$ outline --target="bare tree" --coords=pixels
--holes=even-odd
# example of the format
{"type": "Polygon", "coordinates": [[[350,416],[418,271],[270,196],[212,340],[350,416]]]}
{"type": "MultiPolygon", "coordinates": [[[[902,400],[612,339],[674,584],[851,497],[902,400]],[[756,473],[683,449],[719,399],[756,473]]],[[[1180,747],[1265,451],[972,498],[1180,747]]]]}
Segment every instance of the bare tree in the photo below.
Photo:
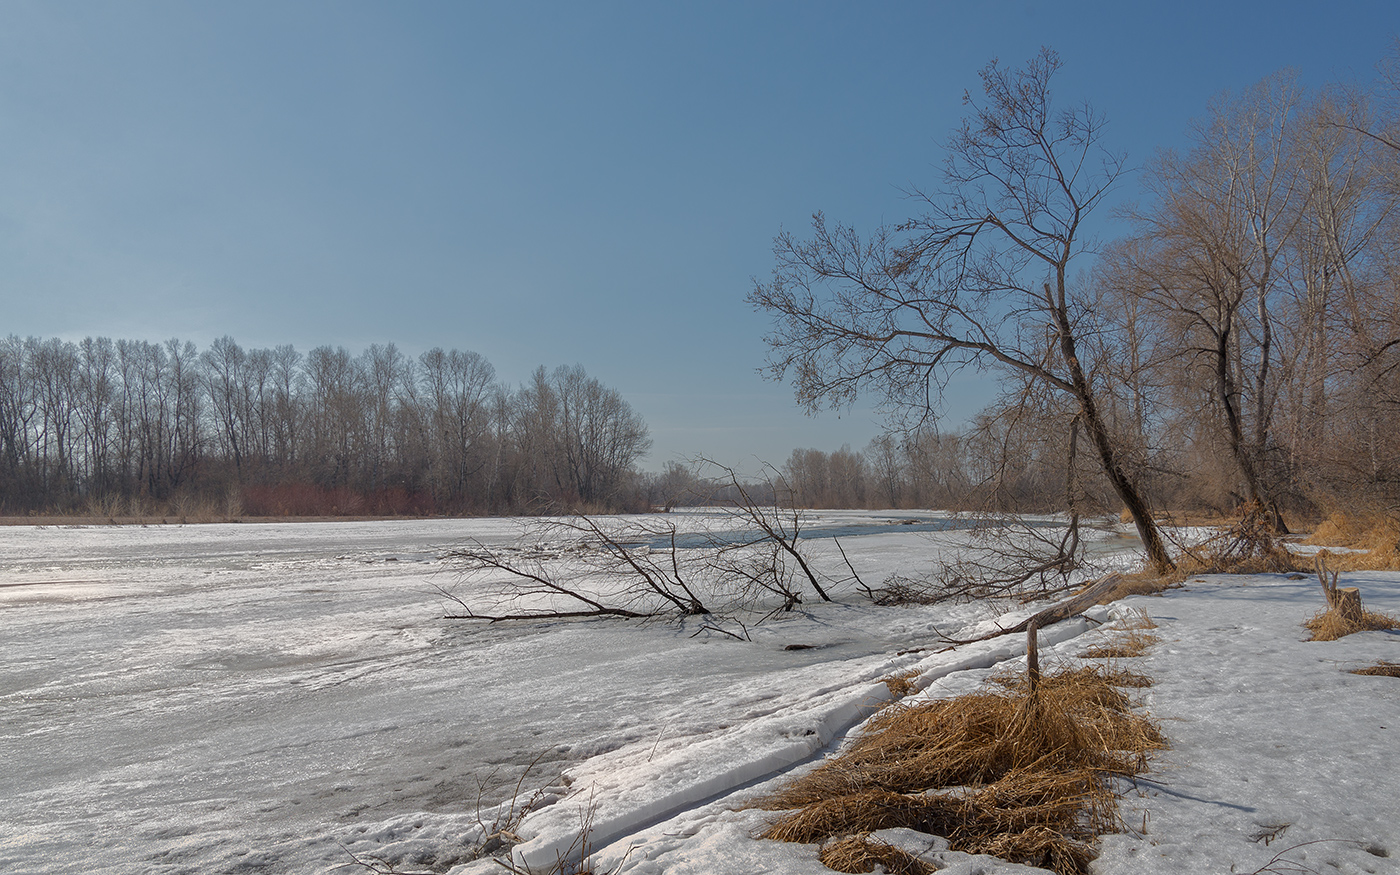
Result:
{"type": "Polygon", "coordinates": [[[473,484],[484,469],[493,462],[491,407],[495,378],[494,368],[481,356],[473,352],[446,351],[436,347],[420,355],[420,376],[430,414],[429,464],[433,483],[450,503],[467,504],[473,484]]]}
{"type": "Polygon", "coordinates": [[[115,487],[112,470],[112,442],[116,393],[116,349],[110,338],[89,338],[80,342],[77,381],[77,411],[83,435],[86,489],[90,497],[96,499],[105,498],[115,487]]]}
{"type": "Polygon", "coordinates": [[[200,357],[205,370],[205,382],[217,425],[217,430],[222,442],[233,459],[236,478],[242,479],[244,455],[246,451],[249,402],[244,370],[247,363],[247,354],[229,335],[217,339],[200,357]]]}
{"type": "Polygon", "coordinates": [[[981,72],[985,102],[967,98],[971,111],[948,144],[942,191],[915,193],[927,212],[894,229],[880,228],[867,241],[845,227],[829,228],[821,214],[815,217],[812,240],[799,241],[784,232],[775,243],[777,266],[769,283],[756,283],[749,302],[774,316],[776,326],[769,336],[771,376],[792,379],[799,402],[810,408],[848,403],[863,391],[875,391],[896,409],[927,417],[950,376],[965,366],[1023,374],[1070,397],[1107,479],[1135,522],[1151,564],[1160,571],[1174,567],[1145,498],[1100,408],[1105,387],[1094,384],[1081,356],[1096,319],[1074,277],[1085,256],[1084,221],[1102,204],[1122,172],[1123,158],[1102,148],[1103,119],[1085,104],[1057,112],[1051,101],[1050,82],[1061,61],[1047,48],[1021,70],[1011,71],[992,63],[981,72]]]}
{"type": "Polygon", "coordinates": [[[867,464],[872,473],[875,490],[880,504],[891,509],[900,507],[906,478],[904,463],[898,442],[893,434],[885,433],[872,438],[864,451],[867,464]]]}
{"type": "Polygon", "coordinates": [[[555,369],[553,381],[559,404],[559,443],[566,487],[586,505],[612,504],[627,484],[626,476],[636,461],[650,449],[651,443],[645,423],[617,391],[588,376],[580,365],[555,369]]]}
{"type": "Polygon", "coordinates": [[[1286,288],[1287,263],[1308,195],[1303,168],[1293,155],[1293,125],[1302,95],[1290,76],[1281,75],[1265,80],[1236,99],[1225,96],[1214,102],[1208,119],[1193,130],[1194,149],[1185,157],[1164,151],[1146,174],[1146,187],[1154,195],[1153,208],[1135,214],[1139,237],[1151,242],[1136,251],[1142,257],[1132,262],[1138,278],[1127,280],[1148,303],[1163,329],[1175,336],[1178,358],[1188,381],[1210,394],[1227,447],[1244,483],[1245,497],[1266,507],[1276,532],[1287,533],[1279,506],[1279,487],[1269,468],[1274,446],[1273,427],[1281,383],[1275,342],[1277,311],[1286,288]]]}

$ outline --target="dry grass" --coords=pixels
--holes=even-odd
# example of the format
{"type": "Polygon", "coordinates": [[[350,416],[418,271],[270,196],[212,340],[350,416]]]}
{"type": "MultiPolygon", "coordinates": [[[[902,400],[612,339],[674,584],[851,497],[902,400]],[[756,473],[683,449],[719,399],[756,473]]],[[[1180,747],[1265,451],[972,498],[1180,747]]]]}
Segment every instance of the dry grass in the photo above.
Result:
{"type": "Polygon", "coordinates": [[[915,681],[921,672],[917,669],[912,669],[907,671],[888,676],[882,679],[894,699],[901,699],[919,691],[915,681]]]}
{"type": "Polygon", "coordinates": [[[1358,632],[1400,629],[1400,620],[1385,614],[1364,610],[1358,589],[1353,587],[1339,588],[1340,570],[1329,567],[1329,562],[1335,562],[1335,557],[1326,550],[1315,557],[1314,567],[1327,604],[1326,609],[1313,616],[1303,624],[1311,631],[1310,641],[1332,641],[1358,632]]]}
{"type": "Polygon", "coordinates": [[[1378,538],[1383,538],[1388,531],[1391,536],[1400,535],[1400,521],[1379,510],[1357,512],[1347,511],[1335,511],[1319,524],[1303,543],[1316,546],[1373,549],[1378,538]]]}
{"type": "Polygon", "coordinates": [[[1107,659],[1140,657],[1153,644],[1157,642],[1157,637],[1149,634],[1135,632],[1118,636],[1112,641],[1091,647],[1081,654],[1081,658],[1088,659],[1107,659]]]}
{"type": "Polygon", "coordinates": [[[785,841],[814,842],[893,827],[906,827],[947,837],[953,849],[1051,868],[1062,875],[1085,872],[1096,835],[1118,829],[1113,779],[1144,772],[1147,752],[1165,746],[1155,723],[1133,712],[1130,701],[1100,668],[1088,667],[1046,673],[1033,694],[1023,676],[997,678],[982,691],[955,698],[890,707],[873,718],[866,732],[845,753],[786,785],[761,805],[772,810],[792,810],[774,823],[764,836],[785,841]]]}
{"type": "MultiPolygon", "coordinates": [[[[1094,684],[1105,683],[1112,687],[1143,688],[1152,686],[1152,680],[1144,675],[1137,673],[1105,666],[1092,665],[1073,668],[1064,665],[1055,670],[1052,676],[1060,678],[1060,683],[1077,683],[1094,684]]],[[[1015,694],[1022,695],[1029,695],[1029,686],[1026,674],[1022,672],[995,674],[987,679],[988,685],[1000,687],[1015,694]]]]}
{"type": "Polygon", "coordinates": [[[1350,670],[1350,673],[1361,675],[1376,676],[1382,676],[1400,678],[1400,664],[1383,661],[1376,665],[1363,668],[1350,670]]]}
{"type": "Polygon", "coordinates": [[[1101,670],[1107,682],[1115,686],[1140,689],[1152,686],[1153,682],[1151,678],[1142,674],[1119,668],[1106,667],[1101,670]]]}
{"type": "Polygon", "coordinates": [[[1378,570],[1400,570],[1400,519],[1378,514],[1355,516],[1340,512],[1331,514],[1304,543],[1320,546],[1342,547],[1366,552],[1334,553],[1323,551],[1331,568],[1341,571],[1378,570]]]}
{"type": "Polygon", "coordinates": [[[1140,656],[1161,639],[1150,631],[1158,627],[1145,611],[1134,609],[1115,623],[1112,639],[1102,644],[1091,647],[1080,656],[1085,659],[1100,659],[1131,658],[1140,656]]]}
{"type": "Polygon", "coordinates": [[[867,834],[849,836],[823,844],[818,857],[827,868],[844,873],[866,873],[874,871],[876,866],[882,866],[884,871],[893,875],[927,875],[935,871],[935,867],[900,849],[872,838],[867,834]]]}
{"type": "Polygon", "coordinates": [[[1135,573],[1121,575],[1118,584],[1099,599],[1098,604],[1107,605],[1133,595],[1155,595],[1177,586],[1185,579],[1185,575],[1163,577],[1149,570],[1135,573]]]}
{"type": "Polygon", "coordinates": [[[1311,633],[1310,641],[1327,641],[1336,640],[1351,634],[1366,631],[1400,630],[1400,619],[1381,613],[1363,610],[1359,622],[1348,621],[1335,607],[1320,612],[1304,623],[1311,633]]]}
{"type": "Polygon", "coordinates": [[[1316,527],[1312,534],[1302,542],[1309,545],[1328,547],[1351,547],[1357,536],[1357,524],[1355,518],[1344,512],[1337,511],[1333,513],[1316,527]]]}

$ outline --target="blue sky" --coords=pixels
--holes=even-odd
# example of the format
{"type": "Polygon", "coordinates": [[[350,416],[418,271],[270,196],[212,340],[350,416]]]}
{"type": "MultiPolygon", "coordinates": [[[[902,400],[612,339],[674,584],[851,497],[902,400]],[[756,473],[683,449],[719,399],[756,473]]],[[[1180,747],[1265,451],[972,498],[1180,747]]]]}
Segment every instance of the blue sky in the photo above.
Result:
{"type": "MultiPolygon", "coordinates": [[[[880,428],[869,408],[804,417],[785,386],[760,379],[766,321],[743,302],[754,278],[770,274],[772,237],[785,228],[801,232],[814,210],[864,228],[905,217],[912,208],[901,190],[935,182],[940,142],[962,116],[961,96],[992,57],[1017,66],[1047,44],[1065,61],[1055,89],[1065,99],[1091,102],[1109,117],[1108,143],[1141,164],[1156,148],[1176,146],[1212,97],[1291,65],[1306,84],[1369,79],[1400,31],[1400,2],[1037,3],[699,3],[29,2],[5,0],[0,22],[0,334],[209,341],[228,333],[245,347],[395,344],[412,356],[437,345],[481,352],[507,383],[520,384],[536,365],[579,364],[624,395],[650,424],[656,446],[645,467],[701,452],[738,464],[755,457],[781,463],[795,446],[861,448],[880,428]]],[[[990,398],[987,384],[969,379],[950,396],[946,422],[954,426],[990,398]]]]}

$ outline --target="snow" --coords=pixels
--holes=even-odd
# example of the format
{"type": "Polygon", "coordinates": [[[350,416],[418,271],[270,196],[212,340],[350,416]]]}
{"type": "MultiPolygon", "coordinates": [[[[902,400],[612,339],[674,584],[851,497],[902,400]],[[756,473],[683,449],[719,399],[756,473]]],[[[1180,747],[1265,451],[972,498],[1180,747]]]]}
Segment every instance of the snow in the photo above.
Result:
{"type": "MultiPolygon", "coordinates": [[[[916,669],[923,696],[958,695],[1023,655],[1021,635],[946,650],[937,636],[966,637],[1027,616],[1037,604],[875,608],[848,588],[834,604],[813,603],[753,627],[748,642],[705,631],[703,620],[640,623],[611,620],[494,625],[446,620],[436,585],[477,598],[446,552],[464,543],[513,544],[522,534],[515,520],[0,529],[0,869],[8,873],[351,872],[353,856],[407,871],[469,873],[506,871],[470,854],[517,789],[537,807],[516,829],[513,865],[543,869],[576,852],[583,824],[598,872],[820,873],[815,847],[755,840],[769,814],[743,805],[836,749],[890,694],[880,678],[916,669]]],[[[1042,631],[1042,660],[1072,659],[1108,633],[1127,610],[1147,611],[1161,640],[1145,656],[1120,662],[1156,681],[1141,697],[1172,743],[1124,798],[1122,814],[1131,831],[1105,838],[1095,872],[1257,871],[1282,852],[1275,871],[1399,872],[1400,680],[1345,672],[1381,660],[1400,662],[1400,634],[1378,632],[1307,643],[1301,623],[1322,605],[1316,580],[1263,576],[1198,578],[1159,597],[1136,597],[1042,631]]],[[[916,516],[936,529],[937,514],[834,512],[813,515],[809,525],[834,532],[867,583],[921,571],[969,537],[965,531],[912,531],[892,523],[916,516]]],[[[939,838],[898,829],[880,836],[938,862],[943,871],[996,875],[1036,870],[948,850],[939,838]]],[[[1400,574],[1344,574],[1341,585],[1358,586],[1369,609],[1400,614],[1400,574]]],[[[810,547],[834,572],[840,560],[827,543],[810,547]]],[[[683,527],[724,525],[712,517],[680,515],[683,527]]]]}

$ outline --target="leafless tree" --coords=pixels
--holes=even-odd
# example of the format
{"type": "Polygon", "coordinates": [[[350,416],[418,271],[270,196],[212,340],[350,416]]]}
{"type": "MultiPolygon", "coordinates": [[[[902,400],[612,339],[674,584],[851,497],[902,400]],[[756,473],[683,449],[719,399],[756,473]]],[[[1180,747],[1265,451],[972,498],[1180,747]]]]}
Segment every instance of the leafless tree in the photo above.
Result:
{"type": "Polygon", "coordinates": [[[875,493],[879,498],[880,503],[889,508],[897,508],[901,506],[906,478],[904,463],[899,445],[894,435],[887,433],[874,437],[865,449],[864,454],[872,476],[875,493]]]}
{"type": "Polygon", "coordinates": [[[1279,486],[1270,466],[1276,449],[1273,431],[1281,383],[1275,326],[1286,288],[1287,263],[1308,195],[1307,180],[1295,155],[1293,129],[1302,96],[1292,77],[1279,74],[1234,98],[1225,95],[1213,103],[1208,119],[1193,130],[1193,149],[1186,156],[1164,151],[1149,168],[1144,185],[1153,196],[1152,207],[1135,214],[1139,238],[1148,242],[1136,250],[1126,282],[1140,295],[1174,343],[1176,355],[1165,365],[1180,365],[1187,381],[1209,393],[1228,450],[1244,483],[1245,498],[1265,505],[1276,530],[1286,534],[1279,502],[1279,486]]]}
{"type": "Polygon", "coordinates": [[[484,494],[486,487],[481,476],[495,458],[491,417],[491,402],[496,379],[494,368],[481,356],[473,352],[449,351],[435,348],[420,355],[421,379],[430,416],[429,462],[432,482],[440,489],[442,498],[449,504],[467,502],[474,485],[484,494]]]}
{"type": "Polygon", "coordinates": [[[249,399],[244,370],[247,363],[247,353],[229,336],[225,335],[217,339],[201,356],[205,371],[205,382],[221,442],[232,457],[237,478],[241,479],[248,437],[249,399]]]}
{"type": "Polygon", "coordinates": [[[1174,567],[1146,500],[1101,410],[1104,387],[1095,384],[1081,356],[1096,319],[1074,274],[1085,264],[1084,222],[1104,201],[1123,171],[1123,158],[1102,147],[1103,119],[1086,104],[1056,111],[1049,84],[1061,61],[1048,48],[1019,71],[990,64],[982,71],[983,98],[968,98],[970,113],[948,143],[942,190],[914,193],[926,212],[896,228],[881,228],[864,241],[851,228],[829,226],[820,214],[814,220],[812,239],[801,242],[785,232],[775,242],[777,265],[769,283],[757,283],[748,300],[776,320],[769,337],[771,376],[792,379],[799,402],[810,408],[848,403],[866,390],[875,391],[897,409],[927,416],[950,376],[966,366],[1022,374],[1069,396],[1106,477],[1134,520],[1152,566],[1162,571],[1174,567]]]}

